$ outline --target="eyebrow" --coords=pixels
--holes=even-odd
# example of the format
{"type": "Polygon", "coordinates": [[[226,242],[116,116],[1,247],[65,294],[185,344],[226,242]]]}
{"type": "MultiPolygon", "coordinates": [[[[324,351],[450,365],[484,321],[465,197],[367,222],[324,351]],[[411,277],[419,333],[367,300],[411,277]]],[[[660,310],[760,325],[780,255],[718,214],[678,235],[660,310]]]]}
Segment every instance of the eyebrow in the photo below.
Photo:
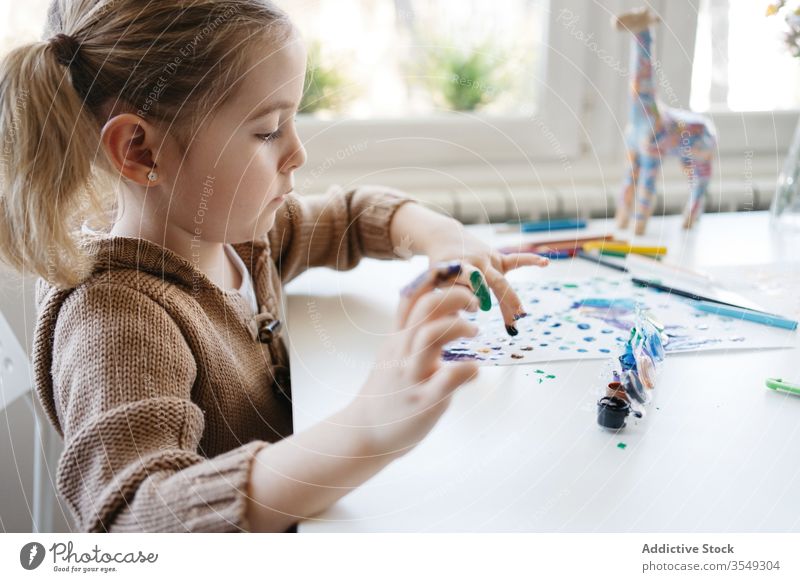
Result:
{"type": "Polygon", "coordinates": [[[248,121],[254,120],[265,116],[277,110],[286,109],[294,109],[297,104],[285,100],[281,100],[263,106],[255,111],[248,119],[248,121]]]}

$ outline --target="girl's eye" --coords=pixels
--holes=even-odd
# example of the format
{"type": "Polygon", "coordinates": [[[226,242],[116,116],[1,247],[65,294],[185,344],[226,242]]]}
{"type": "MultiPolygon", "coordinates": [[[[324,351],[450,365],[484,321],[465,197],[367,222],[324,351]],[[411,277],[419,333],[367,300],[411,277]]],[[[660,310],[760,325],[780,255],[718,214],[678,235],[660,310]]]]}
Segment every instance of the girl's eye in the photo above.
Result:
{"type": "Polygon", "coordinates": [[[263,134],[257,134],[258,138],[265,142],[269,142],[273,141],[281,136],[281,130],[277,130],[271,133],[263,134]]]}

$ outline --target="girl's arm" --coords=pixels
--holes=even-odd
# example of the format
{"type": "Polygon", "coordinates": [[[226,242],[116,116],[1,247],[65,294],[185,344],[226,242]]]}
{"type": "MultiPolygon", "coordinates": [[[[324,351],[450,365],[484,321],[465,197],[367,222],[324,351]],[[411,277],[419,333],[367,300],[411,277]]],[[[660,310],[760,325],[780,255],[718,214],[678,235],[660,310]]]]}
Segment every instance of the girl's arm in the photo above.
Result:
{"type": "Polygon", "coordinates": [[[286,202],[277,211],[274,225],[268,233],[272,256],[284,285],[308,268],[324,266],[344,270],[354,268],[362,257],[385,259],[397,258],[389,234],[389,226],[397,209],[415,199],[398,190],[384,186],[366,185],[346,190],[338,186],[332,186],[325,195],[289,195],[286,202]]]}
{"type": "Polygon", "coordinates": [[[253,460],[246,515],[253,531],[281,532],[300,519],[311,518],[414,447],[429,432],[448,405],[452,392],[477,374],[476,362],[441,363],[441,351],[444,344],[460,337],[474,337],[478,329],[458,316],[460,310],[477,311],[478,303],[474,295],[463,287],[452,284],[451,277],[462,274],[449,264],[443,267],[435,267],[409,287],[401,298],[396,331],[382,347],[375,366],[361,391],[350,404],[320,423],[261,450],[253,460]],[[433,288],[450,284],[442,293],[432,293],[433,288]]]}
{"type": "Polygon", "coordinates": [[[99,277],[71,291],[63,302],[47,302],[39,316],[34,342],[37,394],[64,440],[64,449],[58,464],[56,488],[72,512],[78,532],[237,532],[248,528],[245,519],[246,493],[252,459],[270,442],[255,440],[208,459],[199,452],[205,425],[205,413],[191,398],[197,375],[195,357],[178,325],[161,305],[137,289],[99,277]]]}
{"type": "Polygon", "coordinates": [[[370,478],[396,458],[389,454],[375,455],[365,430],[355,427],[352,411],[348,406],[312,427],[263,449],[254,458],[250,480],[246,514],[251,530],[259,532],[282,532],[301,519],[310,517],[320,512],[370,478]]]}

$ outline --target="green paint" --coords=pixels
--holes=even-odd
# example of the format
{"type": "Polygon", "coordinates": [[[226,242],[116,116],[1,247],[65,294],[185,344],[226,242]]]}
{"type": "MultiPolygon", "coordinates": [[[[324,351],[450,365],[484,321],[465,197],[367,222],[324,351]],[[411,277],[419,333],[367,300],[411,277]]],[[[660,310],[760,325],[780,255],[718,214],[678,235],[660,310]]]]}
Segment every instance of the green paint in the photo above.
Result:
{"type": "Polygon", "coordinates": [[[540,374],[544,374],[544,371],[540,369],[538,369],[534,371],[536,372],[534,373],[540,374]]]}
{"type": "Polygon", "coordinates": [[[543,383],[543,379],[540,378],[538,381],[539,384],[543,383]]]}
{"type": "Polygon", "coordinates": [[[617,447],[621,449],[625,449],[627,445],[623,442],[621,442],[617,444],[617,447]]]}
{"type": "Polygon", "coordinates": [[[563,287],[566,288],[576,288],[579,286],[576,284],[564,284],[563,287]]]}
{"type": "Polygon", "coordinates": [[[545,377],[548,379],[552,379],[556,378],[556,376],[551,374],[550,374],[545,377]]]}
{"type": "Polygon", "coordinates": [[[482,275],[479,271],[474,271],[470,276],[470,282],[474,293],[479,300],[480,304],[480,309],[484,311],[489,311],[491,308],[491,297],[482,275]]]}

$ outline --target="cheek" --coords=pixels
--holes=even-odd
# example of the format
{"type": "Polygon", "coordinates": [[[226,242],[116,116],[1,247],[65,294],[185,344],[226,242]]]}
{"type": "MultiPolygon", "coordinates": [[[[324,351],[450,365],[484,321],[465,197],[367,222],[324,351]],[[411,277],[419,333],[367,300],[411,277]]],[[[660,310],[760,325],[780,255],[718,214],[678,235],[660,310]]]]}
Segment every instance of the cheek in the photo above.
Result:
{"type": "Polygon", "coordinates": [[[248,140],[245,144],[226,150],[217,165],[220,173],[224,173],[231,184],[232,189],[237,191],[236,200],[248,206],[257,205],[275,189],[278,164],[274,151],[267,145],[261,144],[254,140],[248,140]]]}
{"type": "Polygon", "coordinates": [[[266,207],[266,202],[275,195],[282,184],[275,178],[278,174],[276,156],[269,146],[246,139],[231,139],[223,151],[210,147],[197,150],[187,159],[177,185],[176,193],[181,199],[183,209],[190,214],[202,210],[204,230],[215,231],[225,228],[229,231],[235,225],[252,225],[255,219],[262,223],[269,221],[270,225],[260,224],[267,229],[271,227],[277,205],[266,207]]]}

